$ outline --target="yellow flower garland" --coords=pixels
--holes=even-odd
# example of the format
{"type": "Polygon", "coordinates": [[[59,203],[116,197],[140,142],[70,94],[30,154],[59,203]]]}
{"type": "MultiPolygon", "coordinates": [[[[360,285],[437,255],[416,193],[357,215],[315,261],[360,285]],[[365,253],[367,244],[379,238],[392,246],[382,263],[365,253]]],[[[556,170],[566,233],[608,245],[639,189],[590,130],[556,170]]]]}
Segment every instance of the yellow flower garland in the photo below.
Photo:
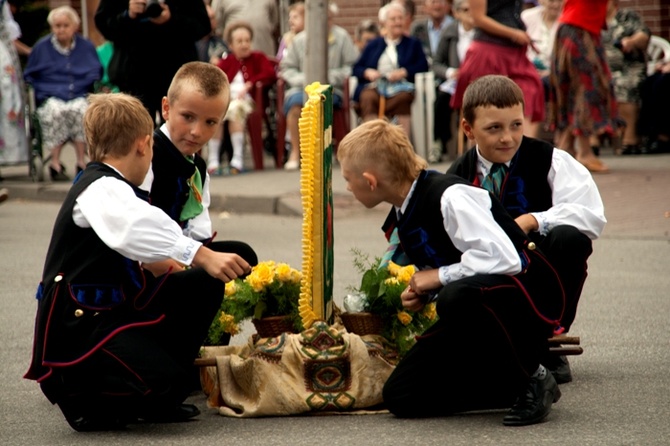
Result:
{"type": "Polygon", "coordinates": [[[320,139],[321,131],[319,127],[320,122],[319,115],[321,111],[321,97],[320,93],[321,85],[317,81],[305,88],[308,95],[308,100],[302,110],[299,121],[301,164],[301,175],[300,182],[303,212],[302,237],[302,249],[303,253],[301,290],[299,301],[299,312],[305,329],[310,328],[313,323],[319,319],[313,308],[314,252],[315,254],[314,237],[315,197],[317,185],[316,155],[321,143],[320,139]]]}

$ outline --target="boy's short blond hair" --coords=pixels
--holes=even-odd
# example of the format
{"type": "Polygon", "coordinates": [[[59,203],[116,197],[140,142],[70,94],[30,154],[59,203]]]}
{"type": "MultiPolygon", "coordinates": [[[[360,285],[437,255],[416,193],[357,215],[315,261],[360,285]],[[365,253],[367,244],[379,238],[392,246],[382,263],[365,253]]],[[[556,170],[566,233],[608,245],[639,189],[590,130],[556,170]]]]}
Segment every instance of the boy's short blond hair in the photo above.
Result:
{"type": "Polygon", "coordinates": [[[226,100],[230,100],[230,86],[229,81],[225,73],[221,69],[214,65],[209,63],[196,61],[187,63],[181,66],[174,76],[167,93],[168,102],[171,104],[178,100],[184,85],[188,84],[192,86],[207,98],[210,98],[225,94],[226,100]]]}
{"type": "Polygon", "coordinates": [[[129,153],[137,139],[152,134],[154,129],[154,124],[148,112],[142,103],[133,96],[121,93],[92,94],[88,98],[88,107],[84,115],[84,129],[90,157],[92,161],[102,161],[107,157],[122,157],[129,153]]]}
{"type": "Polygon", "coordinates": [[[358,173],[366,171],[373,171],[382,176],[393,184],[399,184],[405,181],[413,181],[419,174],[421,170],[427,167],[426,161],[415,153],[414,149],[404,131],[398,126],[381,119],[376,119],[364,123],[353,130],[343,138],[338,147],[337,157],[340,162],[346,161],[351,169],[358,173]]]}
{"type": "Polygon", "coordinates": [[[519,104],[525,106],[523,92],[519,86],[511,79],[502,75],[487,75],[479,78],[469,84],[464,93],[462,107],[463,117],[468,123],[474,124],[476,108],[492,106],[498,108],[509,108],[519,104]]]}

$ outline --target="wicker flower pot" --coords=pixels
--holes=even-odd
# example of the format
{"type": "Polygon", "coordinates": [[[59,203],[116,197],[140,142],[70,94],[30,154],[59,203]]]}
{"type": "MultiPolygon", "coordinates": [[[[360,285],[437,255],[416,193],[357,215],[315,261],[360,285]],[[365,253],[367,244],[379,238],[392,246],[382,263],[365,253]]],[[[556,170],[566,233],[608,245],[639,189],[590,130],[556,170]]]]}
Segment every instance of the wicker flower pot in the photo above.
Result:
{"type": "Polygon", "coordinates": [[[258,334],[262,338],[267,338],[280,336],[283,333],[297,333],[289,316],[272,316],[259,319],[251,319],[254,325],[258,334]]]}
{"type": "Polygon", "coordinates": [[[342,313],[340,316],[344,325],[348,332],[357,334],[357,335],[362,336],[371,334],[380,335],[383,329],[383,322],[381,316],[372,313],[364,312],[359,312],[357,313],[342,313]]]}

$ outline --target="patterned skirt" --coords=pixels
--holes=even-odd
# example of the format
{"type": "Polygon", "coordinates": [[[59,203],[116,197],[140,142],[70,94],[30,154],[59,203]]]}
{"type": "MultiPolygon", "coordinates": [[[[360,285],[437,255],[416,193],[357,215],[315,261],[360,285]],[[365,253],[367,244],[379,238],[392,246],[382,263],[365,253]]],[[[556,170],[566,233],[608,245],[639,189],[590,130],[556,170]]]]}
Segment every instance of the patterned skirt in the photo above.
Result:
{"type": "Polygon", "coordinates": [[[542,122],[545,116],[544,89],[536,69],[527,56],[526,47],[510,47],[487,42],[473,41],[468,49],[463,63],[459,71],[456,89],[451,101],[452,110],[461,108],[463,95],[468,85],[473,81],[482,76],[491,74],[504,75],[510,78],[522,89],[524,96],[524,108],[525,116],[529,117],[532,122],[542,122]]]}
{"type": "Polygon", "coordinates": [[[579,27],[563,24],[558,29],[554,46],[552,64],[549,121],[553,128],[560,130],[570,129],[574,136],[589,136],[593,134],[613,134],[617,118],[617,107],[609,68],[605,58],[605,52],[601,44],[600,38],[579,27]]]}

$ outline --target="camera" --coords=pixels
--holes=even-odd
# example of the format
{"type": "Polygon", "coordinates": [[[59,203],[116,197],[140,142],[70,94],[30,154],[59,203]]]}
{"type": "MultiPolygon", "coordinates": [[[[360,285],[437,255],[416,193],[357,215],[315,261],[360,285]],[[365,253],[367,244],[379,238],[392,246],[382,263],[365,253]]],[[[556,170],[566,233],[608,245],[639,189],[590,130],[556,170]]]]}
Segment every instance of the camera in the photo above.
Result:
{"type": "Polygon", "coordinates": [[[149,18],[155,18],[161,15],[162,11],[161,0],[147,0],[145,11],[142,15],[149,18]]]}

